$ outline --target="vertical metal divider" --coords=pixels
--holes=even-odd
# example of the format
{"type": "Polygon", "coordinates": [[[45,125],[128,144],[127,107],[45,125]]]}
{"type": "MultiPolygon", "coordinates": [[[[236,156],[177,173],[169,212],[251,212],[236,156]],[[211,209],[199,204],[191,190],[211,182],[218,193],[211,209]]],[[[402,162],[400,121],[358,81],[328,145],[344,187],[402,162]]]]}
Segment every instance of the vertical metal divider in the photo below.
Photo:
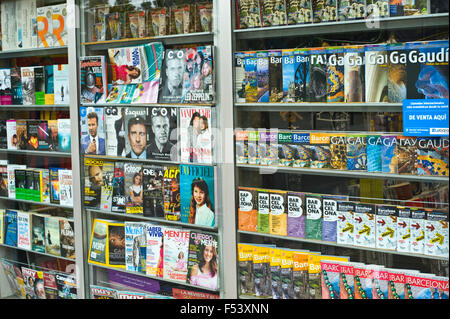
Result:
{"type": "Polygon", "coordinates": [[[219,230],[220,245],[222,249],[221,256],[221,298],[232,299],[237,299],[237,282],[236,263],[235,189],[234,155],[233,132],[233,94],[232,79],[230,79],[230,73],[233,69],[232,56],[232,20],[231,1],[214,0],[213,6],[214,28],[214,39],[216,58],[216,113],[218,126],[216,144],[218,173],[216,177],[220,199],[219,230]]]}
{"type": "Polygon", "coordinates": [[[85,299],[85,270],[84,235],[81,193],[81,163],[79,145],[79,122],[78,117],[79,95],[79,71],[78,73],[79,36],[77,31],[80,27],[79,11],[79,7],[76,3],[76,0],[67,0],[67,10],[69,19],[66,23],[68,28],[68,59],[70,79],[69,78],[70,97],[71,139],[71,154],[73,189],[73,212],[75,236],[76,265],[77,295],[79,299],[85,299]]]}

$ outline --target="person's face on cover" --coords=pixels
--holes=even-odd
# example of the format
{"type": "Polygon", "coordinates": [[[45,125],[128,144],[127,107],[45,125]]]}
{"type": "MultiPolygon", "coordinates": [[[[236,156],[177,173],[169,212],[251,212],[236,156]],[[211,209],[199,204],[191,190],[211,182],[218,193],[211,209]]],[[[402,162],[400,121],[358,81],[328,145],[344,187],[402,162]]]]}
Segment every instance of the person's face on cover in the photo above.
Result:
{"type": "Polygon", "coordinates": [[[88,127],[89,133],[92,137],[96,137],[97,133],[98,126],[97,119],[95,118],[89,118],[88,121],[88,127]]]}
{"type": "Polygon", "coordinates": [[[203,255],[205,262],[210,262],[214,256],[214,254],[213,247],[209,245],[207,246],[205,246],[204,250],[203,255]]]}
{"type": "Polygon", "coordinates": [[[192,123],[194,131],[200,131],[201,120],[200,117],[196,116],[196,118],[195,116],[192,123]]]}
{"type": "Polygon", "coordinates": [[[183,64],[181,59],[178,59],[174,58],[172,59],[167,61],[166,76],[167,74],[168,86],[171,87],[177,87],[181,84],[183,72],[183,64]]]}
{"type": "Polygon", "coordinates": [[[146,129],[145,125],[141,124],[133,124],[135,125],[131,126],[130,131],[128,136],[130,144],[131,147],[134,153],[138,156],[145,150],[146,144],[146,129]]]}
{"type": "Polygon", "coordinates": [[[40,280],[36,282],[35,287],[35,291],[38,299],[46,299],[46,293],[45,295],[44,285],[42,280],[40,280]]]}
{"type": "Polygon", "coordinates": [[[197,205],[200,206],[204,204],[205,198],[205,192],[200,189],[199,187],[195,186],[193,192],[194,199],[197,205]]]}
{"type": "Polygon", "coordinates": [[[160,144],[164,144],[168,142],[169,136],[170,125],[169,118],[167,117],[157,116],[152,119],[152,129],[155,136],[155,141],[160,144]]]}
{"type": "Polygon", "coordinates": [[[98,166],[92,166],[90,169],[90,176],[91,182],[95,185],[102,186],[103,182],[102,169],[98,166]]]}

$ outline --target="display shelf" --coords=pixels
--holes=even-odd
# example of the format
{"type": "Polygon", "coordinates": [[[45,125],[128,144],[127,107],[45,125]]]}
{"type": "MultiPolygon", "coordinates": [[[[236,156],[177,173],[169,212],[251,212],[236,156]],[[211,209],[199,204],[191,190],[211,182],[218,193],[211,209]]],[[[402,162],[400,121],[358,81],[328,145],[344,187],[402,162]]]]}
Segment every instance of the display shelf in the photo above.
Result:
{"type": "Polygon", "coordinates": [[[54,203],[46,203],[28,200],[19,199],[11,198],[3,196],[0,196],[0,200],[8,200],[10,201],[24,203],[33,205],[34,204],[43,206],[56,207],[64,208],[69,209],[73,209],[73,207],[54,203]]]}
{"type": "Polygon", "coordinates": [[[179,34],[163,36],[148,37],[132,39],[128,39],[112,40],[93,42],[85,42],[81,45],[90,50],[106,50],[113,47],[120,47],[141,44],[152,42],[162,42],[167,45],[180,44],[192,44],[197,43],[212,42],[214,33],[212,32],[199,32],[197,33],[183,34],[179,34]]]}
{"type": "Polygon", "coordinates": [[[70,105],[64,105],[60,104],[62,105],[1,105],[0,107],[0,111],[4,110],[7,111],[23,111],[21,110],[30,111],[51,110],[69,110],[70,105]]]}
{"type": "Polygon", "coordinates": [[[155,223],[179,226],[185,229],[199,229],[214,232],[219,231],[217,226],[214,227],[197,225],[193,224],[184,223],[180,221],[172,221],[154,217],[148,217],[141,215],[133,214],[119,213],[106,211],[95,209],[93,209],[86,207],[86,210],[92,213],[96,213],[111,216],[115,216],[120,217],[126,219],[130,218],[131,219],[146,221],[154,222],[155,223]]]}
{"type": "Polygon", "coordinates": [[[409,29],[413,29],[431,27],[443,27],[448,26],[449,13],[440,13],[438,14],[416,15],[384,18],[365,20],[356,20],[341,22],[328,22],[312,24],[295,25],[271,27],[247,29],[238,29],[234,30],[236,39],[239,40],[280,37],[280,33],[283,37],[296,36],[308,36],[324,34],[334,34],[356,32],[365,32],[386,30],[409,29]]]}
{"type": "Polygon", "coordinates": [[[238,111],[261,112],[297,111],[298,112],[364,112],[402,112],[402,103],[236,103],[234,104],[238,111]]]}
{"type": "Polygon", "coordinates": [[[206,291],[218,293],[221,289],[212,289],[198,286],[174,280],[161,278],[159,277],[147,275],[143,273],[128,271],[125,269],[100,265],[89,262],[88,263],[91,267],[96,267],[104,269],[117,271],[134,275],[151,279],[164,282],[188,287],[206,291]]]}
{"type": "Polygon", "coordinates": [[[4,149],[0,149],[0,153],[5,153],[21,155],[33,156],[46,157],[56,157],[71,158],[71,153],[67,152],[46,151],[42,151],[24,150],[16,150],[4,149]]]}
{"type": "Polygon", "coordinates": [[[130,104],[110,103],[84,103],[80,105],[83,107],[176,107],[180,108],[185,107],[193,107],[191,106],[199,107],[208,106],[213,108],[214,104],[188,104],[186,103],[182,104],[176,103],[172,104],[150,103],[142,103],[130,104]]]}
{"type": "Polygon", "coordinates": [[[46,256],[57,258],[70,261],[75,261],[75,259],[71,258],[64,257],[46,253],[42,252],[38,252],[33,250],[26,249],[14,246],[4,245],[6,244],[0,244],[0,246],[9,248],[19,250],[36,254],[46,256]]]}
{"type": "Polygon", "coordinates": [[[307,243],[321,245],[331,246],[361,250],[391,254],[400,255],[412,257],[429,259],[447,261],[450,259],[447,257],[443,257],[403,252],[399,252],[394,250],[388,250],[358,246],[341,244],[340,243],[317,240],[310,239],[276,235],[253,232],[238,230],[237,232],[240,234],[259,236],[270,238],[287,240],[297,242],[307,243]]]}
{"type": "Polygon", "coordinates": [[[101,159],[102,160],[116,161],[135,162],[151,164],[161,164],[166,166],[181,165],[190,165],[211,166],[216,166],[216,164],[198,163],[184,163],[177,161],[170,161],[151,159],[138,159],[122,157],[113,156],[99,155],[90,155],[82,154],[84,157],[89,158],[101,159]]]}
{"type": "Polygon", "coordinates": [[[67,54],[68,48],[67,46],[62,46],[60,47],[38,48],[31,48],[15,50],[0,51],[0,59],[8,59],[22,57],[28,57],[33,56],[35,57],[40,56],[44,56],[62,54],[67,54]]]}
{"type": "Polygon", "coordinates": [[[264,170],[266,174],[279,172],[286,173],[295,173],[309,175],[319,175],[340,177],[359,178],[386,179],[398,180],[442,183],[449,183],[449,177],[445,176],[428,176],[406,175],[399,174],[377,173],[362,171],[349,171],[329,169],[294,168],[294,167],[265,166],[259,165],[237,164],[236,167],[240,168],[256,170],[264,170]]]}

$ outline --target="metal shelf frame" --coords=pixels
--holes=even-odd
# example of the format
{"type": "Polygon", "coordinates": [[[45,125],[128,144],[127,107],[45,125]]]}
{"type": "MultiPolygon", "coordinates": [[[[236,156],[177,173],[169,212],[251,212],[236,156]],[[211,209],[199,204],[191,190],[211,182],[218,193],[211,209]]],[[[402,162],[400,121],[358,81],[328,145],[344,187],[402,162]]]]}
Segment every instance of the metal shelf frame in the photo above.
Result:
{"type": "Polygon", "coordinates": [[[0,51],[0,59],[8,59],[21,57],[42,56],[54,55],[63,54],[67,54],[69,47],[70,46],[63,46],[59,47],[39,48],[31,48],[14,50],[0,51]]]}
{"type": "Polygon", "coordinates": [[[402,112],[402,103],[236,103],[234,104],[238,111],[253,112],[275,112],[286,111],[309,112],[358,112],[362,113],[369,112],[402,112]]]}

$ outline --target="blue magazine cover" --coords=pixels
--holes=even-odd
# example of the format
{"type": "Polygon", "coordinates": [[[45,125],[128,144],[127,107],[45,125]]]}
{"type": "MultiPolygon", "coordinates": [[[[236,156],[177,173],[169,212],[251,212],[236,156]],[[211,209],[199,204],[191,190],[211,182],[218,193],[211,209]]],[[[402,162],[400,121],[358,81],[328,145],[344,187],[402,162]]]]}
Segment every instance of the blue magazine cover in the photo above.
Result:
{"type": "Polygon", "coordinates": [[[215,203],[214,180],[214,167],[208,166],[180,165],[181,216],[181,222],[205,226],[209,226],[213,227],[215,224],[215,203]]]}
{"type": "Polygon", "coordinates": [[[5,245],[17,247],[17,212],[12,210],[6,210],[4,217],[4,232],[5,236],[4,243],[5,245]]]}

